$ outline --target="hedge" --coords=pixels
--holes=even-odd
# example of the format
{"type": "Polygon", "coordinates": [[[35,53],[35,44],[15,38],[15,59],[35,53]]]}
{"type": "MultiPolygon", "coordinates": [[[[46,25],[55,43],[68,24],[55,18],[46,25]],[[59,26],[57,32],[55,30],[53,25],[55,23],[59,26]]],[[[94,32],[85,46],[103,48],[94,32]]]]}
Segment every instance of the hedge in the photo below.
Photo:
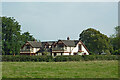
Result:
{"type": "Polygon", "coordinates": [[[70,55],[68,56],[55,56],[57,57],[53,60],[56,62],[60,62],[69,61],[78,61],[83,60],[83,57],[78,55],[70,55]]]}
{"type": "Polygon", "coordinates": [[[2,57],[2,61],[9,62],[7,61],[18,62],[26,62],[30,61],[37,62],[48,62],[53,61],[53,57],[51,56],[35,56],[21,55],[15,55],[17,56],[9,55],[3,55],[2,57]]]}
{"type": "Polygon", "coordinates": [[[99,60],[118,60],[119,59],[118,56],[114,55],[82,55],[84,56],[76,55],[72,55],[70,56],[57,56],[55,59],[56,62],[60,62],[69,61],[86,61],[99,60]]]}
{"type": "Polygon", "coordinates": [[[118,56],[114,55],[84,55],[83,58],[83,60],[87,61],[90,60],[118,60],[119,59],[118,56]]]}
{"type": "Polygon", "coordinates": [[[35,62],[53,62],[51,61],[58,62],[73,61],[85,61],[100,60],[118,60],[119,58],[118,57],[120,56],[114,55],[82,55],[84,56],[76,55],[62,56],[57,56],[53,58],[52,56],[35,56],[21,55],[15,55],[17,56],[9,55],[3,55],[2,57],[2,61],[9,62],[9,61],[12,62],[26,62],[30,61],[35,62]]]}

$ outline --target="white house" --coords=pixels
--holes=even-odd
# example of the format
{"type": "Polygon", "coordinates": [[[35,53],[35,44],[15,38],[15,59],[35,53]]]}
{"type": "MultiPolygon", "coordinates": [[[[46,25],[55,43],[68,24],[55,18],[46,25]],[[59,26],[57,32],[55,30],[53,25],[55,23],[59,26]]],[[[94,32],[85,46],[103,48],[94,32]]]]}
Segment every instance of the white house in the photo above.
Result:
{"type": "Polygon", "coordinates": [[[89,55],[89,52],[85,45],[84,45],[82,41],[78,40],[71,40],[67,39],[69,40],[59,40],[54,44],[52,46],[52,56],[63,55],[89,55]]]}
{"type": "Polygon", "coordinates": [[[37,51],[39,51],[42,47],[42,46],[41,42],[33,41],[27,41],[22,47],[20,51],[20,55],[35,55],[37,51]]]}

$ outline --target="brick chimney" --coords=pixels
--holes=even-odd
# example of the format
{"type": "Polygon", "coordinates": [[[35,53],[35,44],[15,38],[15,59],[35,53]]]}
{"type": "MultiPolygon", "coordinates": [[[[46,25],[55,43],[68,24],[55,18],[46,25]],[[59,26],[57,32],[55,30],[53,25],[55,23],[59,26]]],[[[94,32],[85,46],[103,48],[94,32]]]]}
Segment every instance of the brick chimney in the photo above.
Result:
{"type": "Polygon", "coordinates": [[[67,40],[70,40],[69,36],[68,38],[67,36],[67,40]]]}

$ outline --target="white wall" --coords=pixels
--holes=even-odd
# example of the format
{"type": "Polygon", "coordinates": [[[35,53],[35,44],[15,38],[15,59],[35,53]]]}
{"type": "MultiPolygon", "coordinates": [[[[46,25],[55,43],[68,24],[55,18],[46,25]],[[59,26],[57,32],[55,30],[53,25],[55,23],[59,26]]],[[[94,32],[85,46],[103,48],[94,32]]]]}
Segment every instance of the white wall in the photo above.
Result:
{"type": "Polygon", "coordinates": [[[63,55],[69,55],[69,53],[63,53],[63,55]]]}
{"type": "Polygon", "coordinates": [[[77,45],[72,51],[71,55],[75,55],[73,54],[78,52],[78,43],[77,45]]]}
{"type": "Polygon", "coordinates": [[[35,53],[41,48],[33,48],[33,53],[35,53]]]}
{"type": "MultiPolygon", "coordinates": [[[[74,53],[78,53],[79,45],[78,47],[78,43],[77,45],[72,51],[71,55],[74,55],[74,53]]],[[[82,51],[86,53],[86,55],[89,55],[88,51],[87,51],[83,45],[81,45],[81,47],[82,51]]],[[[82,55],[83,55],[83,54],[82,53],[82,55]]]]}
{"type": "Polygon", "coordinates": [[[83,45],[82,46],[82,51],[83,51],[87,54],[85,55],[89,55],[88,51],[87,51],[83,45]]]}

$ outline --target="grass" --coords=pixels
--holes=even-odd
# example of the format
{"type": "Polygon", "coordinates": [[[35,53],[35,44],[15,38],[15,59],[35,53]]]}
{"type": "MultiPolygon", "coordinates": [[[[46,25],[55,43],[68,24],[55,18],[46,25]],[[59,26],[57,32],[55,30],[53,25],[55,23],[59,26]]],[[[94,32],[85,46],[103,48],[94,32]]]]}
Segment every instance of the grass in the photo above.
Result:
{"type": "Polygon", "coordinates": [[[2,62],[0,62],[0,80],[2,79],[2,62]]]}
{"type": "Polygon", "coordinates": [[[3,62],[2,65],[3,66],[2,69],[2,77],[5,78],[118,78],[118,61],[80,61],[78,62],[3,62]]]}

